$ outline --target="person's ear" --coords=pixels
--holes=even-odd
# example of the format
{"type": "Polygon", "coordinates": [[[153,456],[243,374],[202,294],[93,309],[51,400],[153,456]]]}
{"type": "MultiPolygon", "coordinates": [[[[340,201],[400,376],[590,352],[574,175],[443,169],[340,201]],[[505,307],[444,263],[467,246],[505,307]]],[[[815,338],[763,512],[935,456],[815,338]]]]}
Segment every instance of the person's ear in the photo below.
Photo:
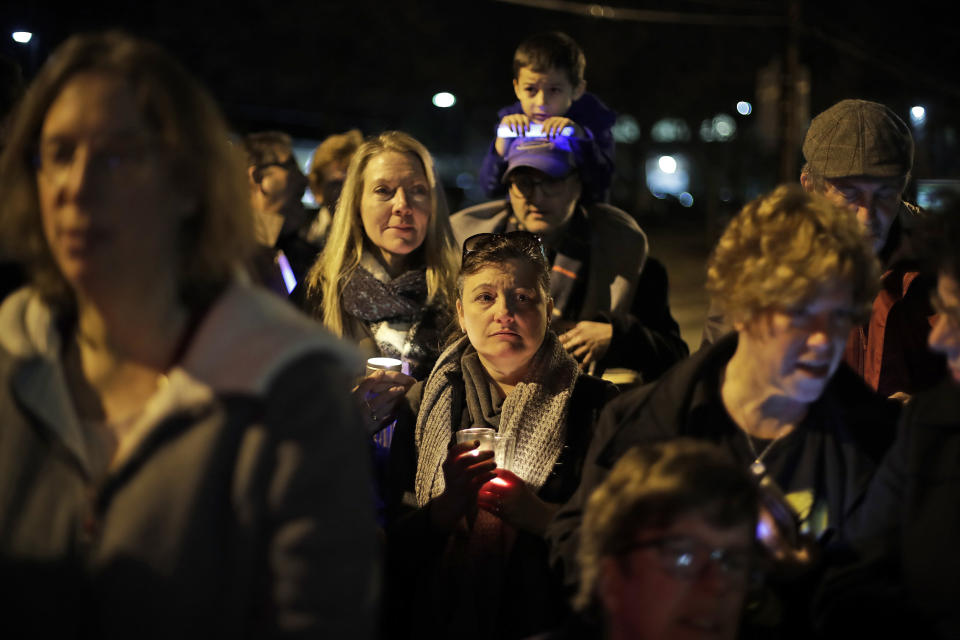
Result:
{"type": "Polygon", "coordinates": [[[258,187],[262,181],[262,171],[258,167],[254,166],[249,166],[247,171],[249,183],[252,188],[258,187]]]}
{"type": "Polygon", "coordinates": [[[581,80],[579,84],[574,88],[573,97],[573,101],[575,101],[582,97],[586,90],[586,80],[581,80]]]}
{"type": "Polygon", "coordinates": [[[516,77],[513,80],[513,88],[516,96],[519,101],[521,98],[521,93],[518,80],[516,77]]]}
{"type": "Polygon", "coordinates": [[[809,174],[803,171],[800,176],[800,181],[801,185],[806,192],[810,193],[814,193],[814,186],[813,181],[809,174]]]}
{"type": "Polygon", "coordinates": [[[546,310],[548,323],[549,325],[550,320],[553,316],[554,306],[554,302],[552,297],[548,296],[547,301],[546,310]]]}
{"type": "Polygon", "coordinates": [[[459,297],[456,301],[456,307],[458,322],[460,328],[462,332],[466,333],[464,318],[463,308],[461,300],[459,297]]]}

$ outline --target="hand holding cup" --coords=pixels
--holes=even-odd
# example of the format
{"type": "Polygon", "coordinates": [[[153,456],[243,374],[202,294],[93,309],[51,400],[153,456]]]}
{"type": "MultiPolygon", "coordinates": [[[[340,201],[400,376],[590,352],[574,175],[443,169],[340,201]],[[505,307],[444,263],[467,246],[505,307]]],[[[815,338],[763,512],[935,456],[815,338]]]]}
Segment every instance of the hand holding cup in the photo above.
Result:
{"type": "Polygon", "coordinates": [[[510,525],[533,534],[543,536],[547,525],[559,506],[544,502],[527,485],[522,479],[510,471],[498,468],[494,471],[495,477],[481,487],[477,497],[478,507],[497,516],[510,525]]]}
{"type": "Polygon", "coordinates": [[[452,529],[458,520],[472,509],[477,499],[477,494],[481,486],[493,479],[495,466],[493,450],[479,451],[480,440],[475,440],[456,444],[450,448],[442,466],[445,482],[445,491],[431,504],[431,519],[435,525],[445,529],[452,529]]]}
{"type": "Polygon", "coordinates": [[[365,415],[368,431],[372,434],[381,429],[394,419],[398,403],[417,380],[397,370],[379,369],[368,370],[368,374],[353,388],[353,394],[359,400],[365,415]]]}

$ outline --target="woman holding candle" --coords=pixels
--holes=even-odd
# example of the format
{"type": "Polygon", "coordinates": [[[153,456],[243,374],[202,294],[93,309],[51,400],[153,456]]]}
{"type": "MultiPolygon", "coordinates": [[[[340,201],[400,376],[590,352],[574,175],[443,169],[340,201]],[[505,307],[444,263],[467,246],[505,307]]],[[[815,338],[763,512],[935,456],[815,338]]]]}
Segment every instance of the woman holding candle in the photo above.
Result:
{"type": "Polygon", "coordinates": [[[160,48],[118,33],[73,36],[59,48],[41,70],[18,110],[0,162],[3,237],[32,269],[32,285],[11,295],[0,308],[0,609],[4,627],[27,629],[36,637],[288,637],[295,634],[353,638],[370,636],[376,562],[372,504],[358,417],[348,394],[351,351],[271,294],[242,283],[236,275],[253,246],[252,223],[245,186],[217,106],[198,82],[160,48]]]}
{"type": "Polygon", "coordinates": [[[411,411],[400,417],[391,455],[388,539],[388,612],[384,627],[397,637],[520,637],[549,627],[565,608],[564,598],[549,572],[543,532],[555,509],[575,491],[595,415],[616,390],[611,384],[581,373],[550,328],[549,266],[537,236],[521,231],[504,234],[482,234],[465,240],[455,308],[463,335],[445,350],[428,380],[407,394],[411,411]],[[455,432],[470,427],[487,427],[516,438],[514,469],[497,469],[491,451],[478,452],[476,440],[456,444],[455,432]],[[403,617],[417,608],[401,598],[401,592],[430,603],[429,616],[403,617]]]}

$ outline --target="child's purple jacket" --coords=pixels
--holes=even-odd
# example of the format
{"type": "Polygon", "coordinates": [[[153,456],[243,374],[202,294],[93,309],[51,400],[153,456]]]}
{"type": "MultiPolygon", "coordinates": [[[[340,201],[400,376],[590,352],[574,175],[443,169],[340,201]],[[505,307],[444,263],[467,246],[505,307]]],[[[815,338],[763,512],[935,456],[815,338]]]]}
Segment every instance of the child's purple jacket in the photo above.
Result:
{"type": "MultiPolygon", "coordinates": [[[[584,138],[570,138],[579,165],[583,188],[581,199],[582,203],[607,202],[614,165],[614,141],[611,129],[616,119],[616,114],[592,93],[586,93],[573,103],[565,116],[580,125],[588,136],[584,138]]],[[[507,165],[506,160],[495,151],[495,139],[490,145],[482,164],[479,176],[479,183],[490,198],[506,195],[506,187],[501,181],[507,165]]],[[[517,102],[498,111],[497,125],[506,115],[522,113],[521,102],[517,102]]]]}

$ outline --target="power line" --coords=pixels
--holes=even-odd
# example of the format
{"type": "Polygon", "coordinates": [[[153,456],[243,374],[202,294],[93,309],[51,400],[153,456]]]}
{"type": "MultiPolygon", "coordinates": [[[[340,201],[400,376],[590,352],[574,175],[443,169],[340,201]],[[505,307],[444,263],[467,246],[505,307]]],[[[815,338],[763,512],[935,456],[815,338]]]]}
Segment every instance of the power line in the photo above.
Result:
{"type": "Polygon", "coordinates": [[[497,0],[499,2],[584,16],[594,18],[651,23],[727,26],[753,26],[760,27],[783,26],[787,23],[784,16],[748,16],[675,12],[621,8],[597,4],[586,4],[565,0],[497,0]]]}

